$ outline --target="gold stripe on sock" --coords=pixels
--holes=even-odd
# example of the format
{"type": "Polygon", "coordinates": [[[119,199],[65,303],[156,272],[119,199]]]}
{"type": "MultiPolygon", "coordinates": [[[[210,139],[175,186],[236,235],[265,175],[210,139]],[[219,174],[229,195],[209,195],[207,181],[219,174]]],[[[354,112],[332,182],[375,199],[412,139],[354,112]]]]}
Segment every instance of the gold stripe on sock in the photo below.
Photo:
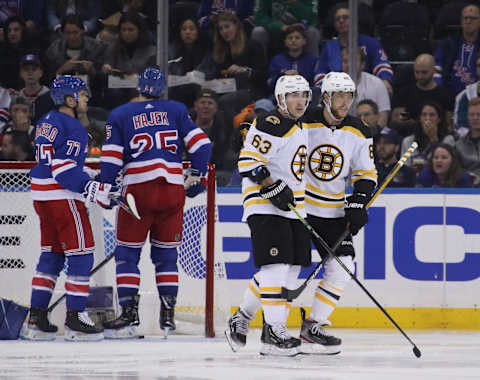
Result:
{"type": "Polygon", "coordinates": [[[315,297],[317,298],[323,302],[333,307],[336,307],[336,303],[333,302],[322,295],[318,293],[315,293],[315,297]]]}

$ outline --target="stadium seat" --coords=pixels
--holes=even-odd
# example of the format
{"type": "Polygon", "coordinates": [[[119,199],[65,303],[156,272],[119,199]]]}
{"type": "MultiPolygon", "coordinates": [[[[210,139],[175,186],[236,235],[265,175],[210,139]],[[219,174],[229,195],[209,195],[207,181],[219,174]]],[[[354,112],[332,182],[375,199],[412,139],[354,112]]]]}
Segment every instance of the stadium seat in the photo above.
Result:
{"type": "Polygon", "coordinates": [[[433,34],[433,39],[439,40],[449,36],[458,32],[461,30],[460,24],[461,22],[461,11],[465,6],[469,4],[467,1],[461,0],[459,1],[451,1],[443,5],[440,9],[434,23],[433,34]]]}

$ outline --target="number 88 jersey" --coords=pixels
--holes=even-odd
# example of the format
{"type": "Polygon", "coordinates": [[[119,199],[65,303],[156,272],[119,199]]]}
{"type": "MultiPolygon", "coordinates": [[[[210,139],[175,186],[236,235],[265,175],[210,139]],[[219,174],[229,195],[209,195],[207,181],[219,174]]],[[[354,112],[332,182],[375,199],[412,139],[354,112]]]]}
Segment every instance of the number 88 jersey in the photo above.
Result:
{"type": "Polygon", "coordinates": [[[281,179],[292,189],[295,197],[296,208],[305,217],[305,169],[307,153],[307,134],[301,122],[283,117],[278,111],[273,111],[255,120],[249,130],[244,142],[244,146],[240,153],[238,162],[239,172],[243,176],[242,185],[242,191],[244,211],[243,221],[253,214],[271,214],[296,219],[296,215],[291,211],[283,211],[274,206],[270,201],[261,198],[260,193],[261,186],[248,178],[248,173],[252,170],[263,165],[267,167],[270,172],[273,181],[281,179]]]}

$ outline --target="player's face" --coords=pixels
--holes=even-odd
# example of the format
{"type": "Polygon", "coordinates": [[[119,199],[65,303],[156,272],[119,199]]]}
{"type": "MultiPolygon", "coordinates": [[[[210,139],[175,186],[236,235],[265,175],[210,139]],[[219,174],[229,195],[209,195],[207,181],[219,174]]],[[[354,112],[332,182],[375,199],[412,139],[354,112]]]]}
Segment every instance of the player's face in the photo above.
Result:
{"type": "Polygon", "coordinates": [[[342,8],[337,10],[334,17],[334,24],[335,28],[339,34],[344,34],[348,32],[349,12],[349,10],[345,8],[342,8]]]}
{"type": "Polygon", "coordinates": [[[120,31],[120,35],[123,41],[127,43],[132,43],[138,40],[139,35],[139,31],[138,27],[134,24],[130,22],[125,22],[121,24],[120,31]]]}
{"type": "Polygon", "coordinates": [[[218,22],[218,26],[219,32],[221,36],[225,41],[225,42],[229,43],[233,42],[236,36],[237,28],[237,27],[234,23],[230,21],[223,20],[218,22]]]}
{"type": "Polygon", "coordinates": [[[288,93],[286,96],[286,103],[289,114],[296,119],[300,118],[304,113],[308,104],[307,105],[308,97],[308,92],[305,91],[303,92],[288,93]]]}
{"type": "Polygon", "coordinates": [[[285,39],[285,45],[289,51],[290,50],[297,51],[301,49],[306,45],[306,41],[302,34],[298,32],[293,32],[289,34],[288,34],[285,39]]]}
{"type": "Polygon", "coordinates": [[[347,116],[348,112],[353,101],[353,94],[349,92],[336,92],[332,94],[331,109],[333,115],[337,118],[342,119],[347,116]]]}
{"type": "Polygon", "coordinates": [[[180,36],[184,44],[188,45],[192,44],[197,40],[198,36],[198,31],[196,26],[192,20],[188,19],[182,25],[180,33],[180,36]]]}
{"type": "Polygon", "coordinates": [[[377,142],[375,147],[376,151],[376,154],[379,159],[383,161],[387,161],[391,159],[393,157],[395,157],[399,149],[399,146],[391,142],[383,137],[380,137],[377,142]]]}
{"type": "Polygon", "coordinates": [[[438,175],[442,175],[447,173],[452,163],[452,157],[448,151],[442,147],[438,147],[434,152],[432,159],[433,169],[434,173],[438,175]]]}

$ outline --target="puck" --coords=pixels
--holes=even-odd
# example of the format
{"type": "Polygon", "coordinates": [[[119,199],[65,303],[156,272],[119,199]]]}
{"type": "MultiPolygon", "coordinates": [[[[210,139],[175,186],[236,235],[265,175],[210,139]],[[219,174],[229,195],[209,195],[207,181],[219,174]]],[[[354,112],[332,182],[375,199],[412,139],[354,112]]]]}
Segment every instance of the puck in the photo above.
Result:
{"type": "Polygon", "coordinates": [[[146,337],[144,335],[140,335],[139,334],[138,339],[143,339],[146,337]]]}

